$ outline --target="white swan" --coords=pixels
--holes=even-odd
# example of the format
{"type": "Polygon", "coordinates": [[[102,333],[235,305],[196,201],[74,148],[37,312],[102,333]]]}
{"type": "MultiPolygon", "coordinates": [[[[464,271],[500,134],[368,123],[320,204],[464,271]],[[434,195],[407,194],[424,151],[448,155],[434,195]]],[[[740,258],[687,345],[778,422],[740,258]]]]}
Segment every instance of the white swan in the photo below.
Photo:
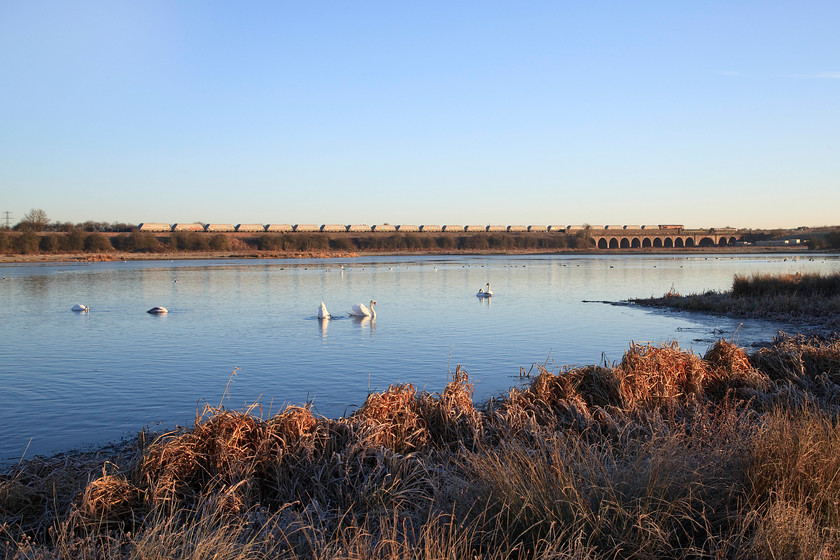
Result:
{"type": "Polygon", "coordinates": [[[317,315],[319,319],[330,319],[331,317],[323,301],[321,301],[319,306],[318,315],[317,315]]]}
{"type": "Polygon", "coordinates": [[[164,314],[168,313],[168,310],[164,307],[160,306],[156,306],[148,310],[147,313],[154,314],[164,314]]]}
{"type": "Polygon", "coordinates": [[[376,312],[374,307],[377,301],[374,300],[370,300],[370,308],[367,308],[364,304],[360,303],[353,306],[353,309],[350,313],[351,316],[364,317],[369,317],[372,319],[376,319],[376,312]]]}
{"type": "Polygon", "coordinates": [[[71,309],[76,312],[88,312],[89,310],[89,306],[84,305],[80,304],[75,304],[71,309]]]}
{"type": "Polygon", "coordinates": [[[490,285],[489,281],[486,285],[486,290],[482,289],[481,289],[477,292],[476,296],[482,298],[492,297],[493,293],[490,288],[490,285]]]}

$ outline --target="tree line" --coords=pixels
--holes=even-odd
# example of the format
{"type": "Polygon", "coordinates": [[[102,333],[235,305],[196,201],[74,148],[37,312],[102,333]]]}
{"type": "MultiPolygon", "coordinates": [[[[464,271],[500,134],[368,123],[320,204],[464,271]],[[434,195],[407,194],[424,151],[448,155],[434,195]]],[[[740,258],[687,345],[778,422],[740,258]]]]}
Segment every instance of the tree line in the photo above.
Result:
{"type": "Polygon", "coordinates": [[[591,239],[583,232],[573,235],[518,235],[514,233],[482,233],[465,235],[412,233],[378,234],[268,233],[245,237],[226,234],[209,234],[202,232],[176,232],[164,235],[138,231],[119,233],[90,232],[78,229],[67,232],[0,231],[0,254],[17,254],[108,253],[114,252],[141,253],[252,251],[270,253],[324,252],[393,252],[478,251],[495,250],[499,251],[540,250],[545,251],[588,248],[592,246],[591,239]]]}
{"type": "Polygon", "coordinates": [[[31,231],[34,232],[63,232],[68,233],[77,230],[89,232],[130,232],[138,228],[136,225],[127,223],[96,221],[90,220],[78,223],[69,222],[51,221],[46,212],[42,209],[32,209],[24,215],[23,219],[9,229],[12,231],[23,232],[31,231]]]}

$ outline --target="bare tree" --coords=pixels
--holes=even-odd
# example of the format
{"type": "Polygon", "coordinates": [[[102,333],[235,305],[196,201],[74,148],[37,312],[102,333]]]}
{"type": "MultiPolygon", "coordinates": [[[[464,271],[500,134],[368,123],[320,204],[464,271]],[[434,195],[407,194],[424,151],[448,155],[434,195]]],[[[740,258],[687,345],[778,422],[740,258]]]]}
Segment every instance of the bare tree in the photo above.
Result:
{"type": "Polygon", "coordinates": [[[21,221],[16,225],[14,229],[24,231],[44,231],[49,225],[49,219],[46,213],[43,209],[32,209],[26,213],[21,221]]]}

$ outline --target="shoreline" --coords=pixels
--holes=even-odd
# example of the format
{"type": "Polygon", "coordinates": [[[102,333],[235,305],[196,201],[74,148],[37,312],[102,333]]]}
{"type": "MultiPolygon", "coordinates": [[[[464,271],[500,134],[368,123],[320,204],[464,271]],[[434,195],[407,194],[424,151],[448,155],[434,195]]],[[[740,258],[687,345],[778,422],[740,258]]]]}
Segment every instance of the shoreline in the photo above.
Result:
{"type": "Polygon", "coordinates": [[[671,291],[659,297],[635,298],[622,303],[648,308],[663,309],[693,313],[705,313],[734,318],[757,319],[794,324],[800,334],[829,334],[840,330],[840,273],[823,275],[794,273],[796,274],[771,275],[735,276],[731,290],[722,292],[709,291],[684,295],[671,291]]]}
{"type": "Polygon", "coordinates": [[[836,251],[809,250],[804,247],[697,247],[673,249],[623,249],[501,250],[487,249],[392,251],[297,251],[293,252],[249,250],[239,251],[173,251],[149,253],[127,252],[87,253],[83,252],[46,254],[0,254],[0,264],[57,263],[181,260],[296,259],[335,259],[380,256],[462,256],[485,255],[634,255],[650,256],[663,255],[699,256],[718,255],[734,256],[747,255],[780,254],[802,256],[814,256],[837,255],[836,251]]]}

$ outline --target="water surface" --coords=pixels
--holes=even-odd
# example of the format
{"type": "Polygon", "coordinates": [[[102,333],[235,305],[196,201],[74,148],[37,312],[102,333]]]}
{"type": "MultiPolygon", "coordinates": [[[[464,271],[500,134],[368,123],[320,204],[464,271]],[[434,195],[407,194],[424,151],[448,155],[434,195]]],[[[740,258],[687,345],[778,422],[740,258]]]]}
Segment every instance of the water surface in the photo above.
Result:
{"type": "Polygon", "coordinates": [[[819,271],[826,273],[840,270],[838,259],[779,256],[714,257],[588,255],[578,256],[367,257],[344,260],[175,261],[2,265],[0,289],[0,460],[104,443],[149,427],[156,430],[191,424],[204,403],[238,409],[258,401],[267,415],[291,404],[311,403],[324,416],[348,414],[362,404],[367,394],[397,383],[412,383],[420,390],[439,392],[458,363],[470,374],[479,401],[508,391],[533,364],[580,365],[619,360],[631,341],[662,343],[675,340],[683,347],[701,354],[719,336],[745,345],[773,337],[780,324],[657,311],[598,303],[663,294],[673,288],[682,293],[729,289],[734,274],[819,271]],[[378,301],[376,321],[359,321],[346,316],[354,303],[378,301]],[[337,318],[325,322],[315,319],[321,299],[337,318]],[[487,300],[474,294],[489,281],[495,296],[487,300]],[[145,311],[159,304],[170,309],[166,316],[151,316],[145,311]],[[89,314],[69,311],[74,303],[90,305],[89,314]]]}

